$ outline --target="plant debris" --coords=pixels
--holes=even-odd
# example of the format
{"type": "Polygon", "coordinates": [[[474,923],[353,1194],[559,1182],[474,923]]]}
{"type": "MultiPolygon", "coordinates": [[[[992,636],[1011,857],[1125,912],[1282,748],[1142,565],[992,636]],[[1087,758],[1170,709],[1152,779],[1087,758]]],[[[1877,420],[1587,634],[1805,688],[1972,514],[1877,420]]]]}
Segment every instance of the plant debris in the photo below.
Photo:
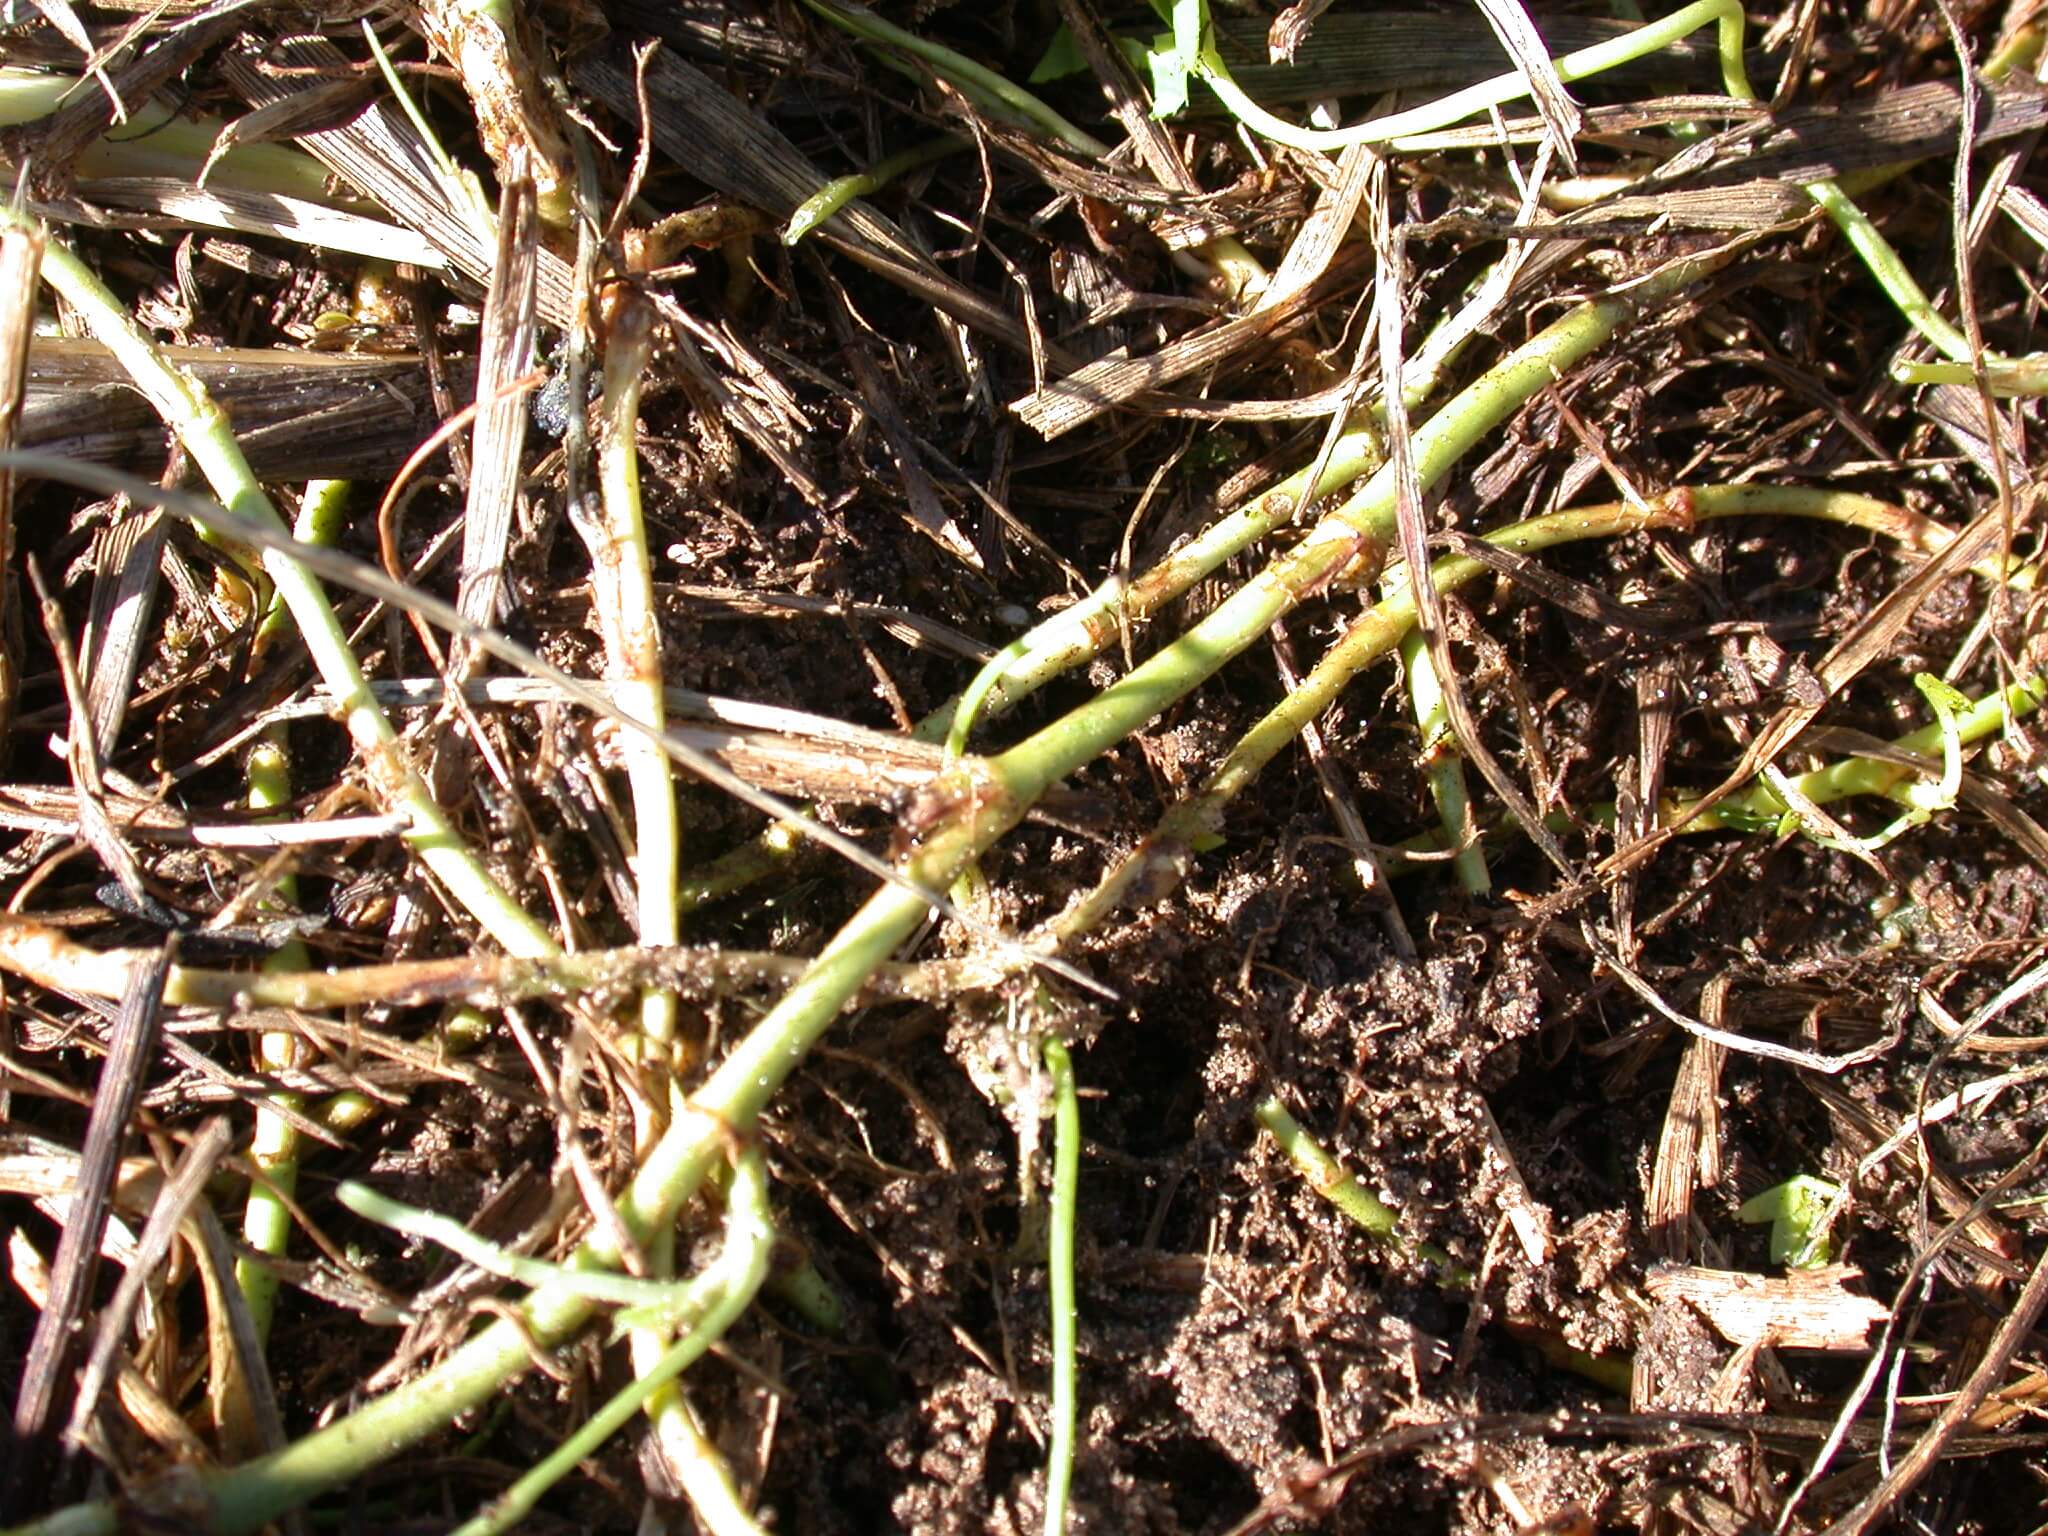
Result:
{"type": "Polygon", "coordinates": [[[20,186],[0,230],[0,1108],[2,1525],[24,1532],[351,1527],[685,1531],[2010,1532],[2039,1525],[2048,1261],[2048,841],[2043,806],[2042,496],[2048,19],[2030,4],[1755,8],[1707,0],[1633,23],[1546,2],[591,0],[334,9],[42,1],[0,31],[0,155],[20,186]]]}

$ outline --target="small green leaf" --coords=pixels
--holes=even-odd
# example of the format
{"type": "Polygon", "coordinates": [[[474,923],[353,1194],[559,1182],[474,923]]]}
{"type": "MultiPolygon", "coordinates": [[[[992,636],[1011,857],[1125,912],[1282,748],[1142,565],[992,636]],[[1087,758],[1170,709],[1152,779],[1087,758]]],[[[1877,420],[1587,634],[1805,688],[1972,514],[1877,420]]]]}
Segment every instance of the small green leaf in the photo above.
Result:
{"type": "Polygon", "coordinates": [[[1029,83],[1036,85],[1051,82],[1084,72],[1087,68],[1086,61],[1070,28],[1063,23],[1058,28],[1047,50],[1028,77],[1029,83]]]}
{"type": "Polygon", "coordinates": [[[1153,102],[1152,116],[1161,119],[1170,117],[1184,109],[1188,99],[1188,62],[1175,48],[1170,34],[1160,34],[1154,38],[1153,47],[1146,53],[1145,62],[1150,79],[1153,102]]]}
{"type": "Polygon", "coordinates": [[[1938,710],[1944,709],[1953,714],[1966,713],[1971,707],[1971,700],[1942,679],[1932,674],[1923,672],[1916,675],[1914,679],[1915,685],[1929,701],[1930,706],[1938,710]]]}
{"type": "Polygon", "coordinates": [[[1153,0],[1153,8],[1170,21],[1172,33],[1156,36],[1146,60],[1152,84],[1153,116],[1161,119],[1173,115],[1187,106],[1189,77],[1199,72],[1202,40],[1207,21],[1205,0],[1153,0]]]}
{"type": "Polygon", "coordinates": [[[1795,1268],[1818,1268],[1832,1261],[1832,1248],[1822,1224],[1840,1191],[1836,1184],[1818,1177],[1800,1174],[1742,1204],[1738,1212],[1739,1219],[1750,1224],[1771,1223],[1770,1254],[1772,1262],[1795,1268]]]}

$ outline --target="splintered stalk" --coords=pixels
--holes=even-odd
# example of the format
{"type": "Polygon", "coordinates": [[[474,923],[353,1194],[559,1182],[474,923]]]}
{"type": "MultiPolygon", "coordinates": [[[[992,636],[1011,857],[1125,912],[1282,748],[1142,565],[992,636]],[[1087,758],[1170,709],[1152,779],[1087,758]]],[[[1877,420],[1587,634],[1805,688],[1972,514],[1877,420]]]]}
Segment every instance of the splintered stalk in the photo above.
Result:
{"type": "Polygon", "coordinates": [[[1050,1424],[1043,1530],[1046,1536],[1058,1536],[1064,1531],[1075,1455],[1078,1402],[1076,1350],[1075,1236],[1079,1195],[1079,1168],[1082,1137],[1077,1087],[1070,1052],[1063,1041],[1048,1034],[1042,1051],[1051,1081],[1054,1110],[1054,1134],[1048,1260],[1051,1361],[1050,1424]]]}
{"type": "MultiPolygon", "coordinates": [[[[315,665],[342,712],[379,802],[409,820],[404,838],[453,898],[506,950],[529,956],[556,948],[549,934],[507,894],[461,839],[405,757],[398,737],[368,685],[323,587],[302,564],[279,551],[267,551],[261,562],[289,609],[315,665]]],[[[196,378],[166,361],[95,275],[63,242],[48,240],[41,273],[127,371],[135,385],[170,424],[229,512],[282,531],[282,521],[251,471],[227,419],[196,378]]],[[[0,224],[28,231],[35,225],[12,208],[0,210],[0,224]]]]}
{"type": "Polygon", "coordinates": [[[567,228],[571,215],[572,157],[552,96],[543,86],[540,72],[525,43],[527,7],[508,0],[424,0],[412,11],[421,30],[450,62],[472,102],[478,133],[504,185],[513,182],[522,168],[535,182],[538,217],[555,229],[567,228]]]}

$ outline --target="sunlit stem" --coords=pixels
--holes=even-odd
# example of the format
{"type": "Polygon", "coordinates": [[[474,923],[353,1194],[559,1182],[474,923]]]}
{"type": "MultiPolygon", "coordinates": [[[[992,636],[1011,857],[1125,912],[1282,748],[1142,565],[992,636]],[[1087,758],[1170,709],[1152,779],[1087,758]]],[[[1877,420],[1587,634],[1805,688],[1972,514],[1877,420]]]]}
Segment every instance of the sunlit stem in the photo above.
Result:
{"type": "MultiPolygon", "coordinates": [[[[322,586],[299,562],[278,551],[268,551],[261,562],[290,611],[316,667],[338,706],[366,767],[368,780],[383,806],[408,818],[407,842],[453,898],[504,948],[518,954],[543,954],[556,948],[550,934],[511,898],[463,842],[405,757],[395,732],[370,689],[322,586]]],[[[283,530],[282,521],[252,473],[226,417],[196,378],[169,363],[132,321],[94,273],[61,242],[51,238],[45,249],[41,273],[122,365],[132,381],[172,427],[225,506],[234,514],[283,530]]],[[[22,230],[33,227],[20,212],[0,208],[0,222],[22,230]]]]}
{"type": "MultiPolygon", "coordinates": [[[[1051,786],[1116,746],[1262,639],[1280,616],[1351,568],[1367,541],[1388,539],[1396,496],[1393,477],[1383,468],[1366,488],[1317,522],[1305,537],[1181,635],[1108,688],[997,757],[960,759],[920,794],[920,838],[897,869],[903,880],[882,885],[838,932],[772,1010],[750,1029],[678,1111],[615,1201],[624,1233],[643,1246],[656,1241],[726,1153],[733,1136],[748,1134],[764,1107],[852,998],[927,917],[923,891],[947,889],[963,868],[1013,827],[1051,786]]],[[[526,1367],[532,1347],[565,1339],[592,1316],[588,1299],[553,1284],[531,1293],[518,1325],[496,1321],[417,1378],[277,1452],[208,1479],[217,1532],[238,1536],[424,1437],[526,1367]]],[[[1424,486],[1439,480],[1474,443],[1637,315],[1736,257],[1739,245],[1668,264],[1628,292],[1576,308],[1490,369],[1414,434],[1414,464],[1424,486]]],[[[617,1269],[624,1259],[618,1241],[603,1229],[589,1237],[571,1262],[581,1269],[617,1269]]],[[[77,1530],[114,1530],[114,1505],[99,1503],[66,1514],[77,1530]]],[[[358,676],[352,693],[368,697],[358,676]]]]}
{"type": "MultiPolygon", "coordinates": [[[[683,1334],[552,1453],[514,1483],[485,1513],[459,1527],[456,1536],[497,1536],[528,1516],[544,1493],[596,1451],[660,1393],[672,1391],[675,1379],[724,1335],[752,1301],[768,1269],[775,1236],[765,1168],[759,1145],[752,1145],[739,1157],[728,1193],[723,1248],[711,1268],[686,1285],[687,1298],[678,1311],[683,1334]]],[[[732,1526],[714,1527],[721,1536],[732,1536],[732,1526]]]]}
{"type": "Polygon", "coordinates": [[[1410,702],[1418,730],[1421,767],[1449,845],[1460,850],[1453,860],[1453,871],[1461,889],[1473,896],[1487,895],[1491,886],[1483,847],[1477,842],[1463,755],[1458,748],[1443,690],[1427,640],[1418,629],[1403,638],[1400,649],[1410,702]]]}
{"type": "Polygon", "coordinates": [[[1064,1042],[1048,1034],[1042,1051],[1051,1081],[1054,1116],[1053,1168],[1049,1215],[1048,1257],[1051,1363],[1050,1422],[1043,1529],[1046,1536],[1059,1536],[1064,1530],[1072,1478],[1078,1416],[1078,1380],[1076,1353],[1075,1237],[1079,1196],[1079,1172],[1082,1135],[1077,1087],[1070,1053],[1064,1042]]]}
{"type": "MultiPolygon", "coordinates": [[[[1232,113],[1257,133],[1301,150],[1335,152],[1357,144],[1391,144],[1398,148],[1401,139],[1442,128],[1528,95],[1528,79],[1519,71],[1508,72],[1418,107],[1343,129],[1315,131],[1290,122],[1266,110],[1237,86],[1211,38],[1205,38],[1196,69],[1232,113]]],[[[1715,25],[1724,89],[1737,100],[1755,101],[1743,59],[1745,17],[1740,0],[1697,0],[1672,14],[1606,42],[1559,56],[1552,62],[1565,83],[1584,79],[1658,52],[1704,26],[1715,25]]],[[[1967,339],[1937,311],[1883,235],[1833,180],[1810,183],[1805,190],[1830,218],[1904,317],[1947,359],[1965,364],[1972,358],[1967,339]]]]}
{"type": "MultiPolygon", "coordinates": [[[[580,516],[574,520],[591,551],[594,609],[603,632],[614,699],[622,712],[660,732],[666,723],[660,632],[652,576],[651,553],[639,489],[638,420],[642,381],[653,347],[652,309],[638,294],[627,294],[614,304],[605,354],[600,449],[601,523],[593,528],[580,516]]],[[[642,945],[667,946],[680,942],[680,923],[676,892],[681,849],[671,763],[656,737],[627,730],[618,736],[633,801],[638,934],[642,945]]],[[[641,1030],[649,1041],[666,1047],[675,1038],[677,1011],[673,992],[652,988],[641,999],[641,1030]]]]}

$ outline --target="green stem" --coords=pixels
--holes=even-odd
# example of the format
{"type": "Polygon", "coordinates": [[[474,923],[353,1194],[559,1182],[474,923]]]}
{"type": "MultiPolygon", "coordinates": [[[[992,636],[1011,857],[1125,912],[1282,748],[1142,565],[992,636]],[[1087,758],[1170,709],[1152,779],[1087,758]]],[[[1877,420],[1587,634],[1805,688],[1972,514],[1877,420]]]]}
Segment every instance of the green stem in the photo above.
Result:
{"type": "MultiPolygon", "coordinates": [[[[281,1091],[258,1103],[249,1158],[263,1177],[251,1183],[245,1202],[243,1229],[246,1242],[256,1252],[282,1258],[288,1250],[292,1219],[289,1203],[296,1189],[302,1138],[288,1116],[304,1112],[305,1096],[281,1091]]],[[[256,810],[277,809],[291,802],[289,761],[282,741],[283,727],[275,727],[276,735],[259,743],[250,753],[246,770],[249,805],[256,810]]],[[[238,1258],[234,1271],[258,1340],[268,1339],[280,1280],[274,1270],[259,1261],[238,1258]]],[[[264,1031],[258,1038],[257,1062],[260,1069],[273,1074],[294,1070],[299,1064],[300,1041],[291,1031],[264,1031]]],[[[263,968],[267,973],[302,972],[310,968],[310,955],[301,941],[293,938],[264,958],[263,968]]],[[[288,873],[278,880],[278,895],[288,905],[296,905],[296,878],[288,873]]]]}
{"type": "MultiPolygon", "coordinates": [[[[1020,637],[988,661],[961,695],[919,724],[916,735],[923,740],[944,740],[951,755],[961,755],[978,717],[1004,713],[1050,680],[1096,657],[1128,625],[1148,619],[1229,560],[1282,525],[1297,520],[1321,498],[1377,471],[1385,461],[1385,401],[1377,401],[1353,418],[1318,465],[1314,461],[1246,505],[1226,515],[1132,583],[1116,578],[1020,637]]],[[[1402,393],[1408,410],[1417,410],[1440,389],[1456,357],[1499,302],[1511,272],[1497,262],[1473,281],[1459,310],[1435,325],[1403,372],[1402,393]]]]}
{"type": "MultiPolygon", "coordinates": [[[[244,1238],[253,1251],[282,1259],[288,1252],[293,1219],[289,1203],[296,1191],[302,1138],[289,1116],[305,1112],[306,1098],[300,1094],[279,1092],[258,1104],[249,1157],[263,1177],[251,1183],[244,1208],[244,1238]]],[[[246,768],[249,805],[256,810],[283,808],[292,799],[287,727],[279,722],[252,751],[246,768]]],[[[334,544],[343,525],[350,488],[345,480],[309,481],[293,526],[294,537],[309,543],[334,544]]],[[[277,1272],[259,1261],[237,1260],[235,1274],[259,1341],[269,1338],[279,1283],[277,1272]]],[[[258,1067],[268,1073],[290,1072],[301,1064],[302,1044],[291,1031],[265,1031],[258,1037],[258,1067]]],[[[264,958],[262,968],[267,974],[304,973],[312,960],[303,942],[293,938],[264,958]]],[[[251,651],[257,655],[291,629],[291,613],[276,593],[259,627],[251,651]]],[[[287,871],[277,882],[278,896],[286,907],[297,907],[297,877],[287,871]]]]}
{"type": "Polygon", "coordinates": [[[1375,1240],[1399,1246],[1397,1213],[1360,1185],[1352,1174],[1298,1123],[1276,1096],[1268,1096],[1255,1107],[1254,1116],[1308,1181],[1312,1189],[1375,1240]]]}
{"type": "Polygon", "coordinates": [[[1398,1214],[1372,1194],[1291,1115],[1276,1095],[1269,1095],[1254,1108],[1254,1115],[1310,1184],[1313,1190],[1374,1240],[1438,1266],[1445,1289],[1469,1290],[1473,1282],[1472,1274],[1438,1246],[1426,1243],[1410,1245],[1398,1235],[1398,1214]]]}
{"type": "MultiPolygon", "coordinates": [[[[1519,71],[1510,71],[1418,107],[1343,129],[1310,130],[1272,114],[1236,85],[1211,36],[1205,35],[1196,70],[1232,114],[1264,137],[1306,151],[1335,153],[1358,144],[1383,144],[1449,126],[1528,95],[1528,79],[1519,71]]],[[[1739,0],[1697,0],[1671,15],[1613,39],[1557,57],[1552,63],[1565,84],[1588,78],[1663,50],[1704,26],[1715,25],[1724,84],[1729,94],[1743,100],[1753,100],[1742,59],[1745,19],[1739,0]]]]}
{"type": "Polygon", "coordinates": [[[1111,147],[1078,128],[1034,95],[961,54],[889,23],[871,12],[844,9],[828,0],[803,0],[807,8],[846,31],[869,42],[895,47],[921,60],[981,102],[999,108],[1078,153],[1096,160],[1110,155],[1111,147]]]}
{"type": "MultiPolygon", "coordinates": [[[[927,916],[922,890],[946,890],[964,866],[1014,826],[1048,787],[1091,761],[1190,692],[1266,633],[1272,622],[1303,598],[1318,592],[1391,528],[1395,483],[1383,468],[1369,485],[1194,627],[1095,698],[992,760],[962,759],[933,782],[920,799],[919,819],[930,827],[900,870],[906,882],[883,885],[839,931],[777,1005],[746,1034],[674,1118],[618,1198],[620,1222],[635,1242],[647,1243],[699,1189],[734,1133],[743,1134],[848,1001],[927,916]]],[[[409,1445],[476,1403],[528,1363],[531,1340],[551,1345],[577,1330],[592,1314],[589,1300],[546,1285],[523,1308],[523,1327],[495,1322],[428,1373],[288,1447],[212,1479],[217,1531],[236,1536],[409,1445]]],[[[1415,463],[1424,485],[1441,478],[1474,442],[1608,338],[1644,306],[1655,306],[1735,257],[1735,246],[1667,265],[1626,295],[1585,304],[1532,339],[1459,395],[1414,435],[1415,463]]],[[[583,1268],[617,1268],[622,1257],[617,1244],[603,1231],[587,1240],[572,1262],[583,1268]]]]}
{"type": "MultiPolygon", "coordinates": [[[[159,100],[139,104],[124,121],[84,147],[71,170],[79,179],[158,177],[192,183],[206,167],[208,187],[285,196],[328,207],[341,206],[330,192],[328,172],[319,161],[299,150],[276,144],[250,143],[235,145],[209,167],[209,159],[225,123],[210,117],[186,118],[159,100]]],[[[21,126],[48,116],[81,88],[98,91],[98,84],[65,74],[50,74],[9,67],[0,70],[0,126],[21,126]]]]}
{"type": "MultiPolygon", "coordinates": [[[[1996,398],[2048,396],[2048,357],[2031,355],[2017,359],[1987,359],[1982,370],[1985,383],[1996,398]]],[[[1894,380],[1907,385],[1974,385],[1978,372],[1965,362],[1920,363],[1901,360],[1891,370],[1894,380]]]]}
{"type": "MultiPolygon", "coordinates": [[[[1902,763],[1853,755],[1790,780],[1797,795],[1821,806],[1860,796],[1886,797],[1914,809],[1923,809],[1915,793],[1925,779],[1921,771],[1902,763]]],[[[1792,807],[1766,784],[1755,784],[1728,795],[1703,812],[1696,811],[1698,802],[1673,795],[1660,814],[1661,823],[1705,830],[1775,830],[1792,807]]],[[[2039,709],[2048,696],[2048,674],[2036,674],[1976,701],[1954,717],[1954,734],[1962,747],[1976,745],[2039,709]]],[[[1893,752],[1925,761],[1929,772],[1939,772],[1943,750],[1943,728],[1938,721],[1899,737],[1889,744],[1893,752]]]]}
{"type": "Polygon", "coordinates": [[[759,1145],[750,1145],[738,1161],[728,1194],[724,1245],[712,1267],[687,1285],[686,1332],[559,1447],[513,1484],[485,1513],[459,1527],[455,1536],[498,1536],[529,1514],[545,1492],[590,1456],[724,1335],[750,1304],[767,1272],[775,1236],[765,1168],[759,1145]]]}
{"type": "MultiPolygon", "coordinates": [[[[619,296],[606,344],[599,466],[603,524],[594,528],[576,520],[591,552],[595,611],[602,626],[616,704],[623,713],[648,725],[653,733],[623,732],[619,742],[633,801],[639,941],[646,946],[673,946],[681,939],[676,885],[682,849],[671,762],[658,737],[666,723],[660,635],[638,472],[638,420],[642,380],[653,351],[652,307],[636,293],[619,296]]],[[[672,991],[650,988],[641,999],[641,1031],[648,1040],[665,1047],[676,1038],[678,1001],[672,991]]]]}
{"type": "Polygon", "coordinates": [[[782,239],[785,246],[795,246],[811,231],[838,213],[847,203],[882,190],[899,176],[969,147],[969,141],[961,136],[949,134],[878,161],[867,171],[834,178],[796,208],[784,228],[782,239]]]}
{"type": "Polygon", "coordinates": [[[1042,1049],[1053,1088],[1054,1137],[1048,1254],[1051,1359],[1050,1430],[1043,1529],[1046,1536],[1059,1536],[1064,1531],[1072,1478],[1078,1411],[1076,1340],[1075,1239],[1079,1193],[1081,1130],[1078,1095],[1071,1056],[1064,1042],[1048,1034],[1042,1049]]]}
{"type": "MultiPolygon", "coordinates": [[[[466,846],[405,758],[396,733],[371,692],[324,589],[303,565],[280,552],[267,551],[261,562],[289,609],[319,673],[341,709],[380,802],[408,819],[407,842],[451,895],[504,949],[524,955],[547,953],[557,947],[545,929],[515,903],[466,846]]],[[[283,523],[251,471],[227,419],[196,378],[168,363],[94,274],[65,244],[51,237],[46,246],[41,272],[126,370],[135,385],[170,424],[223,503],[232,513],[282,531],[283,523]]],[[[27,231],[35,227],[23,213],[0,209],[0,224],[27,231]]]]}
{"type": "MultiPolygon", "coordinates": [[[[1360,671],[1397,649],[1418,622],[1413,587],[1408,587],[1364,612],[1288,695],[1242,737],[1196,793],[1172,807],[1144,840],[1089,893],[1055,921],[1050,930],[1062,945],[1102,924],[1142,876],[1148,886],[1175,866],[1180,851],[1219,835],[1225,809],[1304,728],[1331,706],[1360,671]]],[[[1848,493],[1805,488],[1737,487],[1678,488],[1653,507],[1608,504],[1548,514],[1485,535],[1487,542],[1517,554],[1532,554],[1565,543],[1734,516],[1779,515],[1835,522],[1887,535],[1919,553],[1935,554],[1953,539],[1954,531],[1885,502],[1848,493]]],[[[1430,573],[1439,591],[1448,592],[1484,574],[1488,567],[1468,556],[1438,560],[1430,573]]],[[[1966,742],[2003,721],[1998,707],[1979,706],[1957,721],[1966,742]]],[[[1940,727],[1932,726],[1905,739],[1923,754],[1940,752],[1940,727]]],[[[2036,575],[2030,567],[2015,567],[2005,573],[2014,586],[2031,587],[2036,575]]],[[[1977,573],[1995,578],[1997,569],[1986,562],[1977,573]]],[[[1772,797],[1774,822],[1786,809],[1772,797]]],[[[1890,765],[1896,778],[1908,778],[1910,771],[1890,765]]]]}
{"type": "Polygon", "coordinates": [[[804,845],[803,833],[785,822],[773,822],[757,836],[679,878],[677,890],[678,913],[685,916],[699,908],[726,898],[786,867],[804,845]]]}
{"type": "Polygon", "coordinates": [[[1400,649],[1413,713],[1417,723],[1422,769],[1448,845],[1458,849],[1452,867],[1460,888],[1471,896],[1485,896],[1491,888],[1484,850],[1476,839],[1464,761],[1453,732],[1443,691],[1427,641],[1417,628],[1403,638],[1400,649]]]}

